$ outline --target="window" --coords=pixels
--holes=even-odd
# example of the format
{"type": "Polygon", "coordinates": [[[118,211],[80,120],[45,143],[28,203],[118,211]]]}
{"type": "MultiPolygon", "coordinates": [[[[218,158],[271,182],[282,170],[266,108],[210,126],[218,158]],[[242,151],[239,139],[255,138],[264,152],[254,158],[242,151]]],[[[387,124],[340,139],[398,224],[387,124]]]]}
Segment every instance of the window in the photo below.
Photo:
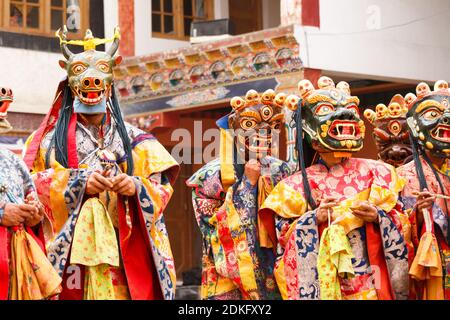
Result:
{"type": "Polygon", "coordinates": [[[64,25],[68,26],[70,38],[83,38],[84,32],[89,24],[89,0],[0,0],[0,30],[12,32],[54,37],[56,31],[64,25]]]}
{"type": "Polygon", "coordinates": [[[152,14],[151,18],[152,24],[152,32],[153,36],[165,38],[170,38],[182,40],[187,40],[190,35],[191,22],[195,21],[208,20],[213,18],[213,0],[152,0],[152,14]]]}

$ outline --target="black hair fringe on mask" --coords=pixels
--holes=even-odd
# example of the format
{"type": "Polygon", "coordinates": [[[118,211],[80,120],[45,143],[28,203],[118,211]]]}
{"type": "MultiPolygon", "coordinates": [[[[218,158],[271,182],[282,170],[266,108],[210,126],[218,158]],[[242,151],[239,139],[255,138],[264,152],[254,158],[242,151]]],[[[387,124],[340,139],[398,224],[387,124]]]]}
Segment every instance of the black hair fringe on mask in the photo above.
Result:
{"type": "Polygon", "coordinates": [[[311,189],[307,175],[305,165],[305,156],[303,142],[302,116],[302,110],[301,106],[302,100],[299,100],[297,109],[294,114],[297,131],[295,148],[297,149],[299,169],[301,172],[304,192],[307,203],[314,210],[317,206],[312,196],[311,189]]]}
{"type": "Polygon", "coordinates": [[[68,128],[71,117],[73,113],[73,100],[70,88],[69,86],[66,86],[63,94],[62,105],[57,123],[56,122],[54,133],[51,141],[46,153],[45,162],[46,168],[50,168],[50,163],[51,153],[54,148],[55,154],[55,160],[64,167],[68,169],[68,153],[67,144],[68,128]]]}
{"type": "Polygon", "coordinates": [[[127,162],[127,174],[132,176],[134,171],[134,165],[132,153],[132,147],[130,139],[128,135],[123,117],[120,108],[118,100],[116,94],[114,86],[112,86],[111,89],[112,93],[111,102],[111,114],[117,126],[117,129],[123,143],[124,149],[127,156],[126,160],[127,162]]]}
{"type": "MultiPolygon", "coordinates": [[[[47,168],[49,168],[52,149],[54,148],[56,161],[64,167],[68,169],[68,151],[67,147],[68,131],[69,122],[73,112],[73,99],[68,86],[64,89],[64,94],[62,102],[62,106],[52,139],[46,154],[45,163],[47,168]]],[[[117,129],[123,143],[124,149],[127,156],[127,175],[133,175],[134,169],[134,165],[132,155],[132,146],[128,135],[114,88],[112,86],[111,111],[111,115],[117,125],[117,129]]]]}

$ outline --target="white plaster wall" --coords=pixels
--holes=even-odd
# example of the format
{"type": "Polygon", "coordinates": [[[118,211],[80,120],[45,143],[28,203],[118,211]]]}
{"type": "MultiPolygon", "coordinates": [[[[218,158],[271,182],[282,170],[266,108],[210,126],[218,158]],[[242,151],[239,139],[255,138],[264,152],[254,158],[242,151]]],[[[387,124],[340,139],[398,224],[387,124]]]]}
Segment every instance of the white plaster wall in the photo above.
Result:
{"type": "Polygon", "coordinates": [[[170,40],[152,37],[151,5],[151,1],[135,0],[135,55],[143,55],[162,51],[175,49],[186,46],[190,42],[174,40],[170,40]]]}
{"type": "MultiPolygon", "coordinates": [[[[104,26],[105,38],[112,38],[114,35],[114,28],[119,25],[119,11],[118,0],[104,0],[104,26]]],[[[105,45],[107,50],[111,44],[112,43],[109,43],[105,45]]],[[[140,1],[143,2],[145,1],[140,1]]]]}
{"type": "MultiPolygon", "coordinates": [[[[0,86],[10,87],[14,93],[14,101],[9,110],[16,112],[24,112],[45,114],[50,109],[59,82],[66,75],[65,71],[60,68],[58,61],[64,57],[59,53],[53,53],[3,47],[0,47],[0,86]]],[[[118,23],[118,0],[105,0],[104,12],[105,14],[105,33],[108,38],[113,36],[114,28],[118,23]]],[[[55,37],[54,41],[58,41],[55,37]]]]}
{"type": "Polygon", "coordinates": [[[369,75],[376,77],[416,81],[420,80],[433,81],[440,79],[450,80],[450,38],[448,34],[450,27],[450,1],[444,0],[431,0],[427,1],[417,0],[320,0],[320,31],[316,28],[298,26],[297,33],[301,48],[301,57],[306,67],[321,69],[326,71],[341,72],[353,75],[369,75]]]}
{"type": "MultiPolygon", "coordinates": [[[[190,45],[188,41],[172,40],[152,37],[151,7],[151,0],[135,0],[135,55],[144,55],[152,53],[176,49],[190,45]]],[[[229,18],[228,0],[214,0],[214,18],[216,19],[229,18]]]]}
{"type": "Polygon", "coordinates": [[[14,93],[14,101],[11,105],[9,111],[36,113],[45,113],[50,109],[59,81],[62,80],[66,73],[59,66],[58,61],[63,58],[61,54],[10,48],[0,47],[0,85],[8,87],[12,89],[14,93]]]}

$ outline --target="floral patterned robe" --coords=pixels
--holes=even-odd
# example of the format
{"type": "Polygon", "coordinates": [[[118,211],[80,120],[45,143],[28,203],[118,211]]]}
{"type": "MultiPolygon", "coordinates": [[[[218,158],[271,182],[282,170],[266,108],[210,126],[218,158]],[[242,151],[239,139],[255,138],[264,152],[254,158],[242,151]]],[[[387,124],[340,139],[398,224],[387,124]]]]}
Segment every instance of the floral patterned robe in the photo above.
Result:
{"type": "MultiPolygon", "coordinates": [[[[60,277],[53,271],[49,262],[47,261],[43,245],[43,240],[40,234],[42,229],[40,224],[32,228],[20,226],[12,227],[0,226],[0,300],[11,299],[42,299],[47,298],[54,294],[58,291],[61,281],[60,277]],[[13,262],[21,257],[34,265],[34,270],[27,269],[24,263],[13,262]],[[22,281],[24,276],[27,281],[22,281]],[[19,287],[17,283],[23,283],[19,287]],[[28,255],[23,253],[28,251],[28,255]]],[[[36,189],[28,169],[21,159],[10,151],[1,149],[0,152],[0,207],[3,209],[7,203],[21,204],[29,194],[36,194],[36,189]]]]}
{"type": "MultiPolygon", "coordinates": [[[[52,158],[51,167],[46,169],[45,158],[54,130],[48,132],[42,140],[33,167],[33,176],[41,200],[47,209],[48,215],[44,225],[47,244],[48,257],[55,268],[63,278],[63,290],[60,299],[69,299],[93,298],[102,299],[173,299],[175,295],[176,277],[173,258],[163,215],[163,211],[171,197],[173,190],[171,185],[176,178],[178,171],[178,164],[154,137],[128,124],[125,125],[134,151],[132,155],[126,155],[114,122],[111,118],[103,137],[105,148],[116,156],[117,162],[116,171],[126,172],[126,156],[132,156],[134,161],[134,180],[136,187],[136,195],[132,197],[124,197],[112,192],[104,192],[99,195],[101,204],[86,200],[93,199],[85,194],[86,183],[91,172],[95,170],[104,171],[97,153],[99,149],[99,131],[92,126],[83,125],[79,120],[76,124],[76,147],[69,151],[69,157],[78,158],[78,166],[65,168],[52,158]],[[107,248],[120,248],[120,261],[116,267],[114,262],[109,268],[104,268],[111,260],[98,261],[99,287],[89,285],[86,280],[78,279],[87,272],[87,268],[97,266],[91,260],[98,260],[101,252],[92,252],[87,250],[92,241],[107,248]],[[79,233],[90,232],[87,236],[78,237],[79,241],[74,242],[78,223],[81,223],[79,233]],[[86,256],[72,256],[75,250],[78,254],[82,245],[86,247],[86,256]],[[114,284],[114,288],[101,283],[104,274],[114,284]],[[90,226],[93,222],[98,224],[93,234],[90,226]],[[78,220],[80,212],[87,212],[83,219],[78,220]],[[111,237],[116,238],[117,244],[110,243],[111,237]],[[102,214],[102,218],[95,220],[98,214],[102,214]],[[100,211],[92,214],[92,210],[100,211]],[[115,230],[110,228],[111,223],[115,230]]],[[[105,258],[118,258],[118,252],[113,252],[105,258]]]]}
{"type": "Polygon", "coordinates": [[[238,177],[236,173],[236,181],[228,190],[224,190],[221,175],[220,160],[216,159],[207,164],[197,172],[188,180],[187,185],[193,188],[192,196],[197,222],[203,237],[202,280],[201,295],[203,299],[273,299],[279,296],[273,276],[274,251],[270,244],[263,241],[264,233],[257,218],[257,212],[262,194],[267,193],[283,178],[289,175],[289,167],[282,161],[269,156],[261,160],[263,167],[258,186],[252,186],[246,176],[238,177]]]}
{"type": "Polygon", "coordinates": [[[393,167],[378,161],[364,159],[350,158],[330,168],[321,163],[313,165],[306,169],[312,192],[312,197],[316,202],[325,197],[336,197],[340,206],[333,208],[329,228],[327,223],[318,225],[316,218],[316,210],[312,210],[307,206],[303,190],[302,175],[298,172],[279,183],[265,201],[259,213],[263,222],[275,215],[276,223],[270,236],[278,241],[278,255],[275,267],[275,277],[283,299],[406,299],[408,292],[407,269],[408,265],[406,244],[401,231],[405,217],[397,209],[398,194],[403,184],[398,178],[393,167]],[[379,215],[377,223],[366,223],[352,214],[350,208],[358,200],[366,200],[377,207],[379,215]]]}
{"type": "MultiPolygon", "coordinates": [[[[437,198],[431,210],[431,216],[433,224],[431,231],[436,238],[438,246],[438,251],[440,255],[440,261],[436,262],[442,266],[436,265],[435,267],[440,269],[440,276],[436,288],[432,288],[428,294],[426,293],[427,279],[417,279],[412,281],[416,298],[429,299],[443,299],[450,300],[450,249],[448,224],[450,212],[450,200],[446,200],[441,198],[437,198]],[[443,291],[439,298],[435,295],[437,291],[443,291]]],[[[397,169],[398,175],[406,179],[407,183],[402,192],[402,199],[405,205],[406,212],[409,213],[411,224],[411,236],[416,252],[418,248],[425,231],[425,222],[420,230],[417,225],[416,210],[415,206],[417,198],[415,193],[420,191],[419,180],[417,176],[415,162],[412,161],[397,169]]],[[[424,172],[429,192],[436,194],[442,194],[437,178],[425,160],[421,159],[424,172]]],[[[450,196],[450,174],[444,162],[442,170],[436,170],[439,177],[443,185],[445,195],[450,196]]],[[[430,268],[433,265],[428,263],[430,268]]]]}

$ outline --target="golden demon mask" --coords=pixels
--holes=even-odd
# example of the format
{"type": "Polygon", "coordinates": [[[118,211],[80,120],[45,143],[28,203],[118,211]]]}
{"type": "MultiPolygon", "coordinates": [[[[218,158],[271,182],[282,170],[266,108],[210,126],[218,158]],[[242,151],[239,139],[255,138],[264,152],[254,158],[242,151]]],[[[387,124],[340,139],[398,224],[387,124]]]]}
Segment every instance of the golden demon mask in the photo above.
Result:
{"type": "Polygon", "coordinates": [[[0,132],[4,133],[5,132],[9,131],[13,128],[7,120],[7,113],[9,106],[13,101],[13,93],[11,89],[3,87],[0,87],[0,132]]]}
{"type": "Polygon", "coordinates": [[[374,127],[373,136],[377,146],[379,159],[396,167],[400,166],[412,160],[412,149],[409,137],[408,127],[406,121],[406,115],[408,111],[405,100],[401,95],[397,94],[391,100],[388,106],[383,104],[379,104],[375,107],[375,111],[370,109],[364,110],[364,115],[374,127]]]}
{"type": "Polygon", "coordinates": [[[431,91],[429,86],[425,83],[419,83],[416,88],[416,95],[410,93],[404,97],[410,110],[407,114],[407,122],[413,138],[425,149],[430,151],[433,156],[450,158],[450,93],[447,82],[440,80],[434,84],[434,91],[431,91]]]}
{"type": "Polygon", "coordinates": [[[111,87],[113,80],[113,67],[119,64],[122,60],[121,56],[113,57],[118,49],[120,36],[118,27],[116,28],[114,38],[110,39],[102,39],[94,38],[91,31],[87,30],[84,40],[67,40],[67,29],[65,26],[63,31],[58,30],[57,35],[60,39],[60,47],[66,61],[60,60],[60,66],[67,71],[68,77],[68,82],[74,98],[74,110],[78,113],[101,113],[106,112],[106,101],[111,97],[111,87]],[[95,51],[96,46],[108,42],[113,42],[111,46],[107,52],[95,51]],[[72,53],[67,45],[74,45],[83,46],[84,52],[76,54],[72,53]]]}
{"type": "Polygon", "coordinates": [[[339,82],[336,86],[333,81],[328,77],[323,76],[318,81],[318,89],[315,89],[311,82],[305,79],[299,82],[298,87],[300,94],[300,98],[295,96],[289,96],[287,106],[293,110],[297,110],[297,106],[296,101],[300,101],[301,110],[296,111],[301,113],[301,124],[297,123],[297,126],[301,125],[308,141],[315,150],[319,152],[335,152],[346,153],[359,151],[362,147],[365,133],[365,128],[364,121],[360,118],[359,109],[359,98],[351,95],[350,88],[347,82],[339,82]]]}
{"type": "Polygon", "coordinates": [[[284,105],[286,98],[286,94],[282,93],[276,94],[274,90],[268,89],[261,95],[254,90],[250,90],[246,93],[245,98],[239,97],[232,98],[230,103],[234,111],[228,116],[229,128],[234,129],[237,138],[238,150],[241,155],[245,152],[245,160],[252,154],[259,158],[271,154],[273,149],[278,147],[273,138],[277,137],[284,123],[284,105]]]}

